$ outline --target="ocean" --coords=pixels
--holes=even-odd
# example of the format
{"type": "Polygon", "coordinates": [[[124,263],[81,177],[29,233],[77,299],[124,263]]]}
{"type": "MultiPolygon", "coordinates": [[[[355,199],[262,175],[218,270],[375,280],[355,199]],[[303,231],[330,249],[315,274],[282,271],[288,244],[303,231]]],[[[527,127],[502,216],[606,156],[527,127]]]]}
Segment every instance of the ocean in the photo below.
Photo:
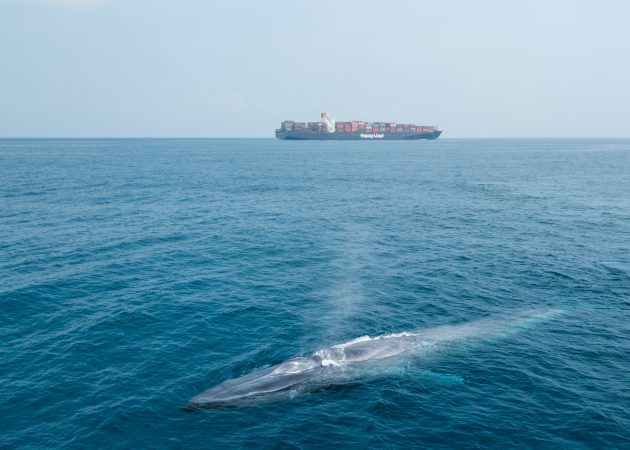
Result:
{"type": "Polygon", "coordinates": [[[546,139],[444,139],[434,141],[346,142],[294,142],[269,139],[0,139],[0,447],[6,448],[626,448],[630,447],[630,140],[546,139]],[[286,397],[243,405],[191,410],[184,407],[190,398],[222,381],[361,337],[426,330],[471,323],[492,324],[492,318],[523,314],[551,310],[544,320],[500,333],[487,329],[492,338],[476,342],[465,340],[438,352],[387,360],[387,367],[368,376],[294,392],[286,397]]]}

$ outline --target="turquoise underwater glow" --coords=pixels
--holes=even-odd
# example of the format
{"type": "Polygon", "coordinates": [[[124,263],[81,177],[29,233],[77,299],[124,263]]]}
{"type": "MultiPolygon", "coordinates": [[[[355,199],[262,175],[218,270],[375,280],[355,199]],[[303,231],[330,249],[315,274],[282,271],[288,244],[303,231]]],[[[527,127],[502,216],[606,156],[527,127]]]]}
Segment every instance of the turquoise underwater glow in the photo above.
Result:
{"type": "Polygon", "coordinates": [[[0,140],[0,446],[10,448],[205,448],[250,447],[275,448],[357,447],[622,448],[630,444],[630,140],[488,140],[444,139],[422,142],[291,142],[266,139],[99,139],[91,140],[0,140]],[[190,398],[223,381],[361,337],[428,330],[444,341],[450,329],[480,322],[487,339],[462,338],[438,351],[392,359],[365,375],[290,393],[270,401],[191,411],[184,408],[190,398]],[[538,310],[544,315],[524,324],[498,327],[492,318],[512,316],[538,310]]]}

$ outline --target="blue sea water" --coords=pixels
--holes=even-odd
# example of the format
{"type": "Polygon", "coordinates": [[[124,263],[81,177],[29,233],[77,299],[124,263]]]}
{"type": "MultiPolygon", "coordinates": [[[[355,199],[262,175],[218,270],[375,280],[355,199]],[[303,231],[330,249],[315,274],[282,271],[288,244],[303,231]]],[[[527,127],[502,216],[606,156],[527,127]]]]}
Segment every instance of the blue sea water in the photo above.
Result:
{"type": "Polygon", "coordinates": [[[428,142],[282,142],[269,139],[185,140],[0,140],[0,448],[300,448],[349,447],[630,448],[630,140],[486,140],[444,139],[428,142]],[[185,411],[187,399],[226,379],[361,336],[403,332],[540,309],[562,312],[545,321],[495,340],[404,362],[400,369],[363,380],[302,393],[282,400],[239,407],[185,411]]]}

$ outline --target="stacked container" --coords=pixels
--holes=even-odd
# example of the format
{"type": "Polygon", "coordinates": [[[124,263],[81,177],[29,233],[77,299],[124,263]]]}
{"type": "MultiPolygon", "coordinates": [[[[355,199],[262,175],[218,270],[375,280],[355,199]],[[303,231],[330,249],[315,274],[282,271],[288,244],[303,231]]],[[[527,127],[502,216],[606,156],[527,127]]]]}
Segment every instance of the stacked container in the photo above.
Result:
{"type": "MultiPolygon", "coordinates": [[[[432,133],[436,131],[436,126],[424,126],[412,124],[401,124],[381,122],[350,121],[352,122],[336,122],[334,131],[342,133],[368,133],[372,134],[395,133],[432,133]]],[[[292,132],[321,133],[328,132],[328,127],[326,123],[322,121],[318,122],[307,122],[283,121],[281,124],[281,131],[292,132]]]]}

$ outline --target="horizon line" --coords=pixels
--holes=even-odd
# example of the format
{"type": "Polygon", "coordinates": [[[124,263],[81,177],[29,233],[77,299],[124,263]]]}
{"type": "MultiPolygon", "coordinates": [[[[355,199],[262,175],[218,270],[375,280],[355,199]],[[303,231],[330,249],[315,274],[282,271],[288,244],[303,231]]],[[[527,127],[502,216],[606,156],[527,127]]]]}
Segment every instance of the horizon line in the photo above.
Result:
{"type": "MultiPolygon", "coordinates": [[[[102,139],[165,139],[197,139],[201,140],[220,139],[262,139],[277,140],[277,138],[272,136],[0,136],[0,140],[51,140],[55,139],[62,140],[79,140],[102,139]]],[[[487,137],[441,137],[435,140],[478,139],[630,139],[630,136],[562,136],[540,137],[511,137],[489,136],[487,137]]]]}

